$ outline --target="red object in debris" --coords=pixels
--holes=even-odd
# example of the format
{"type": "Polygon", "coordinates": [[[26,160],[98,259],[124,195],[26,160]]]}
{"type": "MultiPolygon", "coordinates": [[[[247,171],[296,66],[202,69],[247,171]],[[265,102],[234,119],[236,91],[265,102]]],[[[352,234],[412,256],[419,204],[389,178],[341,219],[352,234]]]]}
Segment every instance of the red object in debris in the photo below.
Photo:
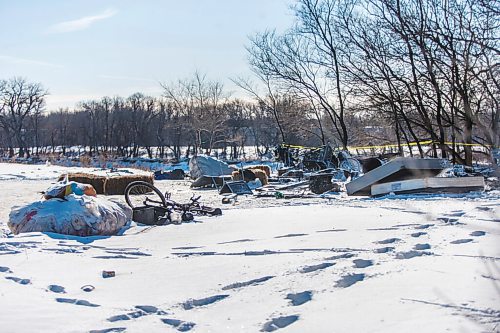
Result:
{"type": "Polygon", "coordinates": [[[37,213],[37,211],[33,211],[29,212],[26,216],[26,221],[30,221],[34,215],[35,216],[37,213]]]}

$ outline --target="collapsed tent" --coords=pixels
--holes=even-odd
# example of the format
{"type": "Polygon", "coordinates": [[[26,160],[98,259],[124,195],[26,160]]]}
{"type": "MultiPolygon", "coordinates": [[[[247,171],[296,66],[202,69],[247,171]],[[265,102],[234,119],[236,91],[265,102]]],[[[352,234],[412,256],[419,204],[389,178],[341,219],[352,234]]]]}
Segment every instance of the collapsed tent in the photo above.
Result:
{"type": "Polygon", "coordinates": [[[225,163],[221,161],[211,157],[203,155],[199,155],[191,158],[189,162],[190,175],[192,179],[197,179],[203,176],[210,177],[214,177],[231,175],[233,170],[234,170],[225,163]]]}
{"type": "Polygon", "coordinates": [[[106,235],[115,235],[131,218],[132,213],[130,208],[104,199],[85,195],[81,196],[73,194],[69,194],[63,199],[57,198],[35,202],[22,207],[14,208],[11,212],[9,216],[8,226],[14,234],[29,232],[51,232],[69,235],[83,236],[106,235]]]}

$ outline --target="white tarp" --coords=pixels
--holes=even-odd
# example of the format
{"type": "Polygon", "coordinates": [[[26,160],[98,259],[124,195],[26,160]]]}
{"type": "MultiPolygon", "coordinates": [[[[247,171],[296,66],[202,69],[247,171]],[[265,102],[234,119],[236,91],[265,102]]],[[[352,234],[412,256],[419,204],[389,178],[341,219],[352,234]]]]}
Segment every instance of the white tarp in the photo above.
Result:
{"type": "Polygon", "coordinates": [[[84,236],[103,235],[115,235],[131,218],[131,209],[124,205],[119,205],[105,199],[83,195],[81,196],[71,194],[62,199],[54,199],[39,201],[20,207],[14,208],[9,215],[8,227],[15,234],[27,232],[51,232],[70,235],[84,236]]]}
{"type": "Polygon", "coordinates": [[[190,159],[189,164],[190,171],[190,175],[192,179],[196,179],[203,176],[215,177],[218,176],[231,175],[234,170],[226,163],[214,158],[208,156],[202,155],[198,155],[200,156],[195,156],[190,159]]]}

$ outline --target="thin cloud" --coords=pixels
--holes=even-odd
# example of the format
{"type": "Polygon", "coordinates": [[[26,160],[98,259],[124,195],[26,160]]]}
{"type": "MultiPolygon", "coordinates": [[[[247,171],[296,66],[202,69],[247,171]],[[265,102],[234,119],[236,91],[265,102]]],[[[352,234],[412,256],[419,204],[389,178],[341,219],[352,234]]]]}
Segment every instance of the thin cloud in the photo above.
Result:
{"type": "Polygon", "coordinates": [[[64,67],[60,65],[47,62],[30,59],[15,57],[4,55],[0,55],[0,62],[4,62],[12,64],[27,65],[41,66],[45,67],[58,68],[62,68],[64,67]]]}
{"type": "Polygon", "coordinates": [[[83,17],[75,20],[68,21],[62,22],[55,24],[48,28],[47,33],[64,33],[76,31],[84,30],[88,28],[93,24],[98,21],[106,19],[111,17],[115,15],[117,11],[113,9],[108,9],[103,12],[99,14],[90,16],[83,17]]]}

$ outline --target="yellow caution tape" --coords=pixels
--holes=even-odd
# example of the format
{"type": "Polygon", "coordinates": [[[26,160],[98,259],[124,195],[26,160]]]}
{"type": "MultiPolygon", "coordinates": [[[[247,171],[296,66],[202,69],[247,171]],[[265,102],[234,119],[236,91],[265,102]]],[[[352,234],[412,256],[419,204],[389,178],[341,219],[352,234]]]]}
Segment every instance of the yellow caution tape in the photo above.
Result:
{"type": "MultiPolygon", "coordinates": [[[[375,149],[392,148],[396,148],[399,146],[396,144],[389,144],[388,145],[384,145],[362,146],[357,146],[353,147],[349,146],[347,150],[364,149],[375,149]]],[[[401,144],[402,147],[409,146],[417,146],[418,144],[422,145],[439,144],[441,143],[437,141],[427,140],[428,141],[413,142],[401,144]]],[[[455,142],[455,146],[462,146],[485,147],[493,147],[492,145],[482,144],[484,145],[474,143],[472,144],[467,143],[455,142]]],[[[449,145],[453,145],[453,142],[444,142],[444,144],[449,145]]]]}
{"type": "MultiPolygon", "coordinates": [[[[365,149],[375,149],[394,148],[398,148],[398,144],[388,144],[386,145],[381,145],[359,146],[348,146],[347,148],[348,150],[365,149]]],[[[422,145],[439,144],[441,143],[437,141],[427,140],[426,141],[414,142],[407,143],[401,144],[402,147],[422,145]]],[[[475,143],[468,143],[454,142],[455,146],[461,146],[484,147],[494,147],[493,145],[483,144],[483,145],[475,143]]],[[[322,147],[309,147],[297,145],[281,144],[282,147],[297,149],[319,149],[322,147]]],[[[453,145],[453,142],[444,142],[444,144],[449,145],[453,145]]]]}

